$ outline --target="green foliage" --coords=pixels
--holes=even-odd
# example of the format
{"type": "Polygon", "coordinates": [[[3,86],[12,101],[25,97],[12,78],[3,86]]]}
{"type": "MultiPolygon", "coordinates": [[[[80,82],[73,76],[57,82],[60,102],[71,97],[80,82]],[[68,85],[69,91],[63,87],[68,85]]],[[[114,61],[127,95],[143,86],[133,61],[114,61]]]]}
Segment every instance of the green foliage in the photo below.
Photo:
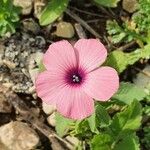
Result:
{"type": "Polygon", "coordinates": [[[109,125],[111,120],[111,119],[108,113],[104,107],[99,104],[98,104],[95,109],[97,110],[95,110],[96,114],[96,118],[97,120],[96,121],[98,125],[98,126],[103,127],[105,127],[109,125]]]}
{"type": "Polygon", "coordinates": [[[117,5],[120,0],[95,0],[93,1],[100,5],[107,7],[117,7],[117,5]]]}
{"type": "Polygon", "coordinates": [[[121,42],[121,41],[125,41],[128,42],[132,40],[134,38],[129,38],[129,40],[127,34],[123,28],[119,26],[117,22],[114,20],[115,21],[108,20],[106,25],[106,29],[108,33],[111,37],[111,42],[115,44],[121,42]]]}
{"type": "Polygon", "coordinates": [[[144,128],[144,138],[142,140],[143,145],[148,149],[150,149],[150,128],[148,126],[144,128]]]}
{"type": "Polygon", "coordinates": [[[113,118],[112,122],[110,126],[111,130],[112,131],[114,136],[118,138],[116,139],[124,138],[125,136],[123,135],[126,135],[133,132],[133,131],[137,130],[140,126],[142,117],[141,116],[141,106],[139,102],[137,101],[135,101],[133,102],[121,112],[116,114],[113,118]]]}
{"type": "Polygon", "coordinates": [[[46,69],[42,61],[38,64],[39,72],[42,72],[46,70],[46,69]]]}
{"type": "Polygon", "coordinates": [[[137,100],[139,101],[146,97],[146,93],[145,93],[144,89],[141,88],[134,85],[135,84],[125,82],[121,82],[120,85],[120,87],[118,91],[113,97],[113,99],[115,99],[121,101],[126,104],[130,104],[134,101],[132,100],[137,100]]]}
{"type": "Polygon", "coordinates": [[[138,29],[140,30],[140,32],[148,33],[150,29],[150,14],[149,16],[150,12],[150,1],[148,0],[139,0],[139,8],[138,12],[135,13],[132,18],[136,24],[138,29]]]}
{"type": "Polygon", "coordinates": [[[8,33],[15,33],[15,29],[17,26],[17,24],[19,20],[20,8],[13,6],[13,1],[11,0],[0,0],[0,36],[5,36],[7,32],[8,33]]]}
{"type": "Polygon", "coordinates": [[[100,134],[95,135],[91,141],[91,146],[90,144],[91,150],[110,150],[111,148],[110,149],[111,145],[112,141],[113,141],[111,136],[108,134],[102,133],[98,133],[100,134]]]}
{"type": "Polygon", "coordinates": [[[139,102],[138,101],[134,101],[128,105],[124,105],[124,106],[121,111],[115,114],[111,120],[111,118],[106,109],[99,103],[96,104],[96,109],[94,114],[90,117],[84,120],[74,122],[71,120],[66,119],[60,115],[56,117],[57,124],[56,129],[58,133],[62,136],[66,134],[67,133],[63,131],[68,131],[70,128],[70,133],[78,138],[81,142],[83,141],[90,145],[91,150],[120,150],[122,149],[120,148],[125,146],[129,148],[129,150],[139,150],[139,143],[138,139],[135,134],[135,131],[140,127],[142,115],[141,117],[141,106],[139,102]]]}
{"type": "Polygon", "coordinates": [[[119,73],[123,72],[128,66],[128,65],[132,65],[140,59],[142,58],[149,59],[150,57],[150,44],[147,44],[144,48],[135,50],[135,51],[128,53],[123,52],[119,50],[117,52],[117,50],[110,53],[106,62],[106,65],[110,66],[116,69],[118,72],[119,73]]]}
{"type": "Polygon", "coordinates": [[[49,24],[56,20],[63,12],[67,7],[69,1],[67,0],[60,0],[62,1],[58,0],[51,0],[47,5],[46,7],[41,14],[39,20],[40,25],[44,26],[49,24]]]}
{"type": "Polygon", "coordinates": [[[148,116],[150,117],[150,105],[146,104],[148,105],[144,105],[146,106],[143,108],[143,113],[148,116]]]}
{"type": "Polygon", "coordinates": [[[122,140],[122,141],[115,145],[114,150],[128,150],[126,149],[131,150],[140,150],[139,146],[139,142],[138,137],[133,134],[132,134],[128,136],[125,136],[127,137],[122,140]]]}
{"type": "Polygon", "coordinates": [[[56,131],[58,134],[58,135],[62,137],[63,136],[67,133],[70,127],[73,122],[73,120],[68,119],[62,116],[58,113],[56,113],[56,131]]]}
{"type": "Polygon", "coordinates": [[[96,119],[96,113],[93,114],[88,118],[87,119],[89,126],[90,130],[94,133],[98,133],[96,119]]]}
{"type": "Polygon", "coordinates": [[[128,22],[126,22],[122,23],[122,26],[120,26],[114,19],[113,21],[109,20],[106,23],[106,28],[107,32],[110,36],[110,41],[115,44],[123,42],[127,43],[135,39],[136,41],[137,39],[142,41],[144,40],[143,37],[140,36],[133,27],[130,27],[128,22]]]}
{"type": "MultiPolygon", "coordinates": [[[[141,121],[141,106],[139,102],[137,101],[133,101],[130,105],[125,107],[121,112],[115,114],[111,121],[110,116],[109,118],[109,123],[105,126],[98,125],[97,128],[99,129],[99,133],[97,133],[95,134],[90,142],[90,146],[92,150],[96,150],[100,149],[105,150],[121,150],[121,147],[125,149],[126,149],[127,146],[129,149],[130,150],[139,150],[139,143],[138,139],[135,135],[135,131],[140,127],[141,121]]],[[[99,109],[103,109],[101,105],[100,105],[99,109]]],[[[99,117],[97,119],[101,120],[99,117]]],[[[106,116],[108,115],[106,112],[106,116]]],[[[103,113],[102,117],[104,115],[103,113]]]]}

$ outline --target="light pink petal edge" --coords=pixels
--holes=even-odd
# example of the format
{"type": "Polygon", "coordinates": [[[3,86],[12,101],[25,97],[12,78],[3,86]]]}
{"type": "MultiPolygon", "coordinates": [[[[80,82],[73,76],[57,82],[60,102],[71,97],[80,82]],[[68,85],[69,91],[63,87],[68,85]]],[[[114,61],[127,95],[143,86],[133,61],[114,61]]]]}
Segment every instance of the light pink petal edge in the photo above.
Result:
{"type": "Polygon", "coordinates": [[[71,44],[67,41],[65,40],[61,40],[63,41],[56,42],[50,45],[48,49],[44,55],[43,60],[43,62],[47,70],[58,71],[58,70],[63,71],[73,67],[77,65],[76,57],[74,49],[71,44]]]}
{"type": "Polygon", "coordinates": [[[86,69],[88,73],[89,72],[98,67],[104,62],[107,56],[107,51],[103,44],[97,39],[82,39],[78,40],[75,44],[74,47],[76,51],[77,58],[79,62],[79,68],[82,67],[80,68],[85,68],[85,71],[86,69]]]}
{"type": "Polygon", "coordinates": [[[100,68],[93,71],[88,74],[86,82],[83,87],[85,92],[90,96],[96,100],[101,101],[106,101],[110,99],[113,95],[114,94],[115,94],[119,87],[119,78],[117,73],[116,70],[110,67],[100,67],[100,68]]]}

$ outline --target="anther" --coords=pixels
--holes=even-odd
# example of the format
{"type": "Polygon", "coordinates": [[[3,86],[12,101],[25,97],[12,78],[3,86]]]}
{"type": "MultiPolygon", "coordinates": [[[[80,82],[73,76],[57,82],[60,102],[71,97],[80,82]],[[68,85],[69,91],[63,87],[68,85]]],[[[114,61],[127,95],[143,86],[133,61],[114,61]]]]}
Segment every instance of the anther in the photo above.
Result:
{"type": "Polygon", "coordinates": [[[76,75],[71,76],[73,77],[73,82],[78,83],[80,82],[80,77],[76,75]]]}

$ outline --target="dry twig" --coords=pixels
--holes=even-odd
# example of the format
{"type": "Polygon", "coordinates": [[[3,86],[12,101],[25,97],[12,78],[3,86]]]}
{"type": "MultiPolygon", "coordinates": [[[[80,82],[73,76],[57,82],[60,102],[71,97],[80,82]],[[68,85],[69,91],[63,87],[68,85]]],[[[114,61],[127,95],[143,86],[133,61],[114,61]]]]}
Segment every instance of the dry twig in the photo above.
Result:
{"type": "Polygon", "coordinates": [[[80,39],[81,38],[82,40],[82,38],[86,39],[87,37],[82,27],[79,23],[76,23],[75,25],[75,29],[80,39]]]}
{"type": "Polygon", "coordinates": [[[90,26],[82,19],[74,13],[72,12],[68,9],[66,11],[67,14],[79,23],[85,28],[92,34],[97,38],[102,38],[99,33],[98,33],[90,26]]]}

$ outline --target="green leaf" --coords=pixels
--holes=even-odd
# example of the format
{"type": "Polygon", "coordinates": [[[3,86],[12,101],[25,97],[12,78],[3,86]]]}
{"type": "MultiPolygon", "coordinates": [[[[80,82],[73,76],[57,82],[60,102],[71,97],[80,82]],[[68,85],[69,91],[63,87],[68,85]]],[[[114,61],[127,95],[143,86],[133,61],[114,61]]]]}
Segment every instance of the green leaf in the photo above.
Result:
{"type": "Polygon", "coordinates": [[[94,136],[92,140],[91,141],[91,145],[90,143],[91,150],[110,150],[110,146],[112,142],[112,138],[109,134],[101,133],[99,134],[94,136]]]}
{"type": "Polygon", "coordinates": [[[128,150],[126,149],[131,150],[140,150],[139,146],[140,146],[138,139],[138,137],[133,134],[128,136],[127,136],[124,138],[119,142],[115,145],[114,150],[128,150]]]}
{"type": "Polygon", "coordinates": [[[108,113],[104,107],[99,104],[98,104],[95,109],[96,109],[95,114],[96,112],[96,120],[98,124],[102,127],[104,127],[109,126],[111,119],[108,113]]]}
{"type": "Polygon", "coordinates": [[[0,36],[5,36],[7,32],[8,33],[15,33],[16,30],[15,30],[17,26],[19,23],[19,15],[21,11],[21,9],[19,7],[13,6],[13,1],[11,0],[1,0],[0,3],[0,36]]]}
{"type": "Polygon", "coordinates": [[[94,133],[98,133],[98,131],[96,125],[96,114],[95,113],[93,114],[88,118],[87,119],[87,120],[89,124],[90,130],[94,133]]]}
{"type": "Polygon", "coordinates": [[[133,84],[128,82],[121,82],[120,85],[120,87],[118,91],[112,98],[113,99],[114,99],[124,102],[122,103],[130,104],[135,100],[139,100],[137,101],[143,100],[144,96],[145,98],[147,94],[145,93],[144,89],[141,88],[136,86],[136,85],[133,84]]]}
{"type": "Polygon", "coordinates": [[[107,60],[105,64],[106,65],[110,66],[116,69],[118,72],[119,73],[123,72],[129,65],[132,65],[140,59],[142,58],[145,59],[149,59],[150,57],[150,44],[148,44],[142,49],[138,49],[134,51],[129,53],[125,53],[119,50],[116,50],[110,53],[107,60]]]}
{"type": "Polygon", "coordinates": [[[114,68],[119,72],[117,73],[120,73],[124,70],[126,69],[128,63],[126,57],[125,53],[121,51],[116,51],[118,50],[111,52],[108,57],[106,63],[106,65],[110,66],[114,68]]]}
{"type": "MultiPolygon", "coordinates": [[[[112,20],[108,20],[106,23],[106,29],[109,35],[111,36],[110,41],[115,44],[121,42],[121,41],[125,41],[126,37],[128,36],[126,32],[124,31],[126,30],[119,26],[120,25],[116,22],[118,21],[113,20],[112,22],[112,20]]],[[[127,41],[129,40],[126,40],[126,42],[127,41]]]]}
{"type": "Polygon", "coordinates": [[[75,133],[76,137],[81,138],[82,140],[82,138],[86,139],[90,139],[93,135],[93,133],[91,131],[88,120],[87,119],[80,121],[76,121],[75,126],[75,133]]]}
{"type": "Polygon", "coordinates": [[[121,136],[126,133],[135,131],[137,129],[140,127],[142,117],[141,114],[141,106],[139,102],[137,101],[132,102],[128,107],[127,106],[125,110],[119,113],[118,113],[114,116],[111,124],[110,127],[112,131],[115,136],[121,136]]]}
{"type": "Polygon", "coordinates": [[[46,70],[46,69],[42,61],[38,64],[39,72],[42,72],[46,70]]]}
{"type": "Polygon", "coordinates": [[[121,0],[94,0],[97,4],[107,7],[117,7],[117,3],[121,0]]]}
{"type": "Polygon", "coordinates": [[[68,2],[68,0],[51,0],[48,4],[47,6],[43,11],[40,16],[39,21],[40,25],[44,26],[49,24],[56,20],[63,12],[67,8],[68,2]]]}
{"type": "Polygon", "coordinates": [[[70,125],[75,121],[65,118],[59,114],[57,112],[56,114],[56,131],[58,135],[62,137],[63,136],[68,132],[70,125]]]}

